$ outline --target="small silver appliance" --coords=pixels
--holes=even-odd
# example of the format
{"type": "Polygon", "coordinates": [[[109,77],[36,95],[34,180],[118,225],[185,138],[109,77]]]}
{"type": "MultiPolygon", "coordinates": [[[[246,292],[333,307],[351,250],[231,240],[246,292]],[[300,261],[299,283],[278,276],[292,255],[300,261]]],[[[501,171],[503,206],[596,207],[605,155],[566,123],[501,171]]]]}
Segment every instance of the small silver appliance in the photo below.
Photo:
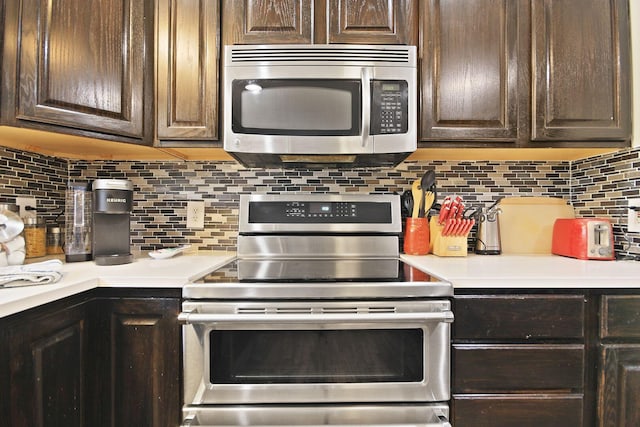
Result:
{"type": "Polygon", "coordinates": [[[478,227],[476,235],[475,253],[482,255],[497,255],[501,254],[501,247],[499,223],[499,215],[502,211],[494,205],[488,209],[482,208],[476,213],[476,218],[478,223],[478,227]]]}

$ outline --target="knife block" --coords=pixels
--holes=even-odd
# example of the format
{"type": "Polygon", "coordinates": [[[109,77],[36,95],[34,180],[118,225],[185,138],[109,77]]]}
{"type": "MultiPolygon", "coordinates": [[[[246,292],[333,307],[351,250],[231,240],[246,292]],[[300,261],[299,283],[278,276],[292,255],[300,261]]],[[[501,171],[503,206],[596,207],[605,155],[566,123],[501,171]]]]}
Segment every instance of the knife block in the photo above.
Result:
{"type": "Polygon", "coordinates": [[[439,256],[460,257],[467,256],[468,245],[467,238],[467,233],[463,236],[443,236],[442,233],[444,226],[439,224],[437,217],[431,217],[430,222],[431,252],[435,255],[439,256]]]}

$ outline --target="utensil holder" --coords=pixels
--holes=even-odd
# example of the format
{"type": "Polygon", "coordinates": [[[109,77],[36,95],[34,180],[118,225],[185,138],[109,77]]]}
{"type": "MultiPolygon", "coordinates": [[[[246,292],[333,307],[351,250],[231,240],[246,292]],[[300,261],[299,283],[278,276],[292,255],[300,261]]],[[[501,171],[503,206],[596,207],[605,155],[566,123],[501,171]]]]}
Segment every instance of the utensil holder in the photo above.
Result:
{"type": "Polygon", "coordinates": [[[460,257],[467,256],[468,245],[467,238],[467,234],[460,236],[443,236],[442,233],[444,227],[438,223],[438,219],[436,217],[432,217],[430,221],[431,251],[434,255],[441,256],[460,257]]]}
{"type": "Polygon", "coordinates": [[[410,255],[426,255],[429,253],[430,243],[430,232],[428,219],[424,217],[408,217],[406,220],[406,225],[404,239],[404,253],[410,255]]]}

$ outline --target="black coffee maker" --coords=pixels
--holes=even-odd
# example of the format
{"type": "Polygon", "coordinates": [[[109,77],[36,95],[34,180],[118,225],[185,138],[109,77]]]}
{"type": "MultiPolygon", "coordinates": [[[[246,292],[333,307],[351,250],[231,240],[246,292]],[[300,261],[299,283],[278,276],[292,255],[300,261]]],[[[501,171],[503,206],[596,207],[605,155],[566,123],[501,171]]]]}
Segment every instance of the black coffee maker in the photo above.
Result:
{"type": "Polygon", "coordinates": [[[93,234],[92,249],[94,262],[99,265],[114,265],[130,263],[133,259],[130,249],[130,218],[133,202],[133,185],[129,180],[107,179],[99,179],[92,182],[93,198],[93,234]]]}

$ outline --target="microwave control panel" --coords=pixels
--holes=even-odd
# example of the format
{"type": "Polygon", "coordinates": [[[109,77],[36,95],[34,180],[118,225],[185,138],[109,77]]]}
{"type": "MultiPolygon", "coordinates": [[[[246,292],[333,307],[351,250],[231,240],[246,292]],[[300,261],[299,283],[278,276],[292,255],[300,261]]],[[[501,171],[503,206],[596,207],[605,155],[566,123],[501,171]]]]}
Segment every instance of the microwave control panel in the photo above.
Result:
{"type": "Polygon", "coordinates": [[[402,80],[371,80],[371,135],[382,134],[397,134],[406,133],[408,129],[408,85],[406,81],[402,80]]]}

